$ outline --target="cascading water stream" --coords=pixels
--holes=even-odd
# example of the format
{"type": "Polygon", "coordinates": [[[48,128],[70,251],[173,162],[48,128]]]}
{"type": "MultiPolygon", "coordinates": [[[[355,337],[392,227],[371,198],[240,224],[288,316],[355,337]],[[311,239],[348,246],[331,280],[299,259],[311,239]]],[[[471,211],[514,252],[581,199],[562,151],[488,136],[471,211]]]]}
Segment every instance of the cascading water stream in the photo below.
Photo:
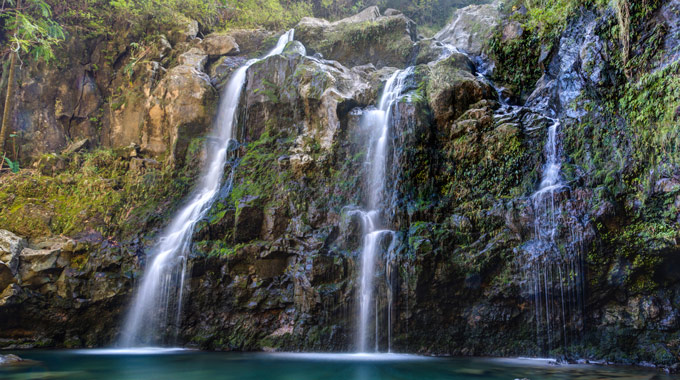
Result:
{"type": "MultiPolygon", "coordinates": [[[[207,140],[207,159],[196,188],[185,205],[174,217],[159,239],[154,249],[155,254],[151,263],[143,277],[141,284],[134,298],[122,331],[119,345],[123,347],[134,347],[167,343],[162,338],[167,335],[169,327],[174,326],[172,335],[176,337],[180,319],[186,269],[187,256],[191,247],[192,237],[195,224],[202,218],[210,208],[221,188],[230,144],[235,138],[234,127],[237,123],[238,107],[241,93],[245,83],[247,69],[259,60],[255,59],[249,61],[233,73],[222,94],[218,111],[211,136],[207,140]]],[[[276,46],[262,59],[281,53],[288,42],[293,40],[295,30],[290,30],[280,37],[276,46]]]]}
{"type": "Polygon", "coordinates": [[[561,200],[555,197],[566,187],[561,179],[561,161],[559,135],[560,121],[552,118],[544,150],[546,159],[539,188],[531,197],[534,214],[534,238],[526,245],[528,254],[522,266],[525,273],[527,292],[533,295],[537,341],[538,346],[550,351],[559,340],[565,348],[570,340],[568,332],[578,331],[581,320],[583,296],[583,264],[579,244],[580,240],[572,236],[566,241],[559,237],[559,230],[565,211],[561,200]]]}
{"type": "Polygon", "coordinates": [[[557,119],[552,121],[551,125],[548,129],[548,135],[545,147],[546,162],[543,169],[541,182],[539,188],[532,196],[535,210],[540,210],[535,215],[534,225],[536,237],[540,239],[544,239],[548,238],[554,243],[555,235],[558,227],[555,216],[555,192],[560,190],[563,186],[560,178],[561,162],[559,154],[559,149],[557,136],[560,123],[557,119]]]}
{"type": "MultiPolygon", "coordinates": [[[[554,347],[559,339],[564,347],[577,340],[582,326],[584,291],[584,266],[581,253],[583,237],[574,232],[574,226],[582,222],[569,214],[563,192],[567,187],[561,177],[562,156],[559,137],[561,124],[560,120],[547,117],[539,110],[510,105],[503,95],[503,89],[497,87],[488,79],[483,69],[477,74],[478,78],[496,89],[500,106],[495,115],[496,125],[511,121],[527,110],[541,115],[549,121],[548,134],[544,146],[545,163],[538,188],[530,197],[534,215],[533,224],[533,236],[523,247],[523,254],[518,256],[518,263],[524,279],[523,293],[531,297],[534,307],[534,315],[538,347],[545,353],[554,347]],[[560,236],[560,230],[564,227],[569,227],[572,233],[568,236],[560,236]]],[[[451,51],[456,48],[447,46],[451,51]]]]}
{"type": "Polygon", "coordinates": [[[413,73],[413,67],[402,70],[398,70],[387,81],[377,109],[369,111],[365,114],[362,120],[363,125],[372,130],[372,136],[369,143],[368,158],[369,167],[367,180],[368,190],[367,199],[368,212],[362,212],[364,231],[363,247],[361,254],[358,327],[358,336],[357,347],[360,352],[367,352],[369,346],[370,332],[373,327],[374,335],[374,351],[378,351],[378,347],[380,328],[378,319],[377,304],[374,295],[375,287],[374,282],[376,261],[381,251],[381,244],[384,240],[385,235],[394,235],[393,231],[384,228],[381,217],[387,178],[386,172],[387,158],[389,147],[388,143],[392,108],[399,100],[404,88],[406,78],[413,73]]]}

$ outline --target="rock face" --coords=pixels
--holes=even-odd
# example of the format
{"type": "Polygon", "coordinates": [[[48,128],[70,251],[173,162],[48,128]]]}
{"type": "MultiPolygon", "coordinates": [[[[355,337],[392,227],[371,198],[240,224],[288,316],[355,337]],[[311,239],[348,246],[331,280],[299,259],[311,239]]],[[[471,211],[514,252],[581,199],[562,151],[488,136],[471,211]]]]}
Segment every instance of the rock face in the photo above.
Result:
{"type": "Polygon", "coordinates": [[[122,254],[112,247],[107,248],[101,241],[87,237],[77,240],[62,237],[36,238],[29,242],[1,229],[2,247],[11,244],[16,270],[11,273],[10,284],[3,284],[3,290],[0,294],[0,323],[3,327],[0,337],[0,345],[6,348],[19,348],[37,345],[88,346],[104,344],[112,338],[108,329],[115,327],[119,321],[122,303],[133,282],[125,274],[137,258],[128,254],[122,254]]]}
{"type": "Polygon", "coordinates": [[[490,4],[472,5],[459,9],[454,12],[452,19],[453,21],[436,34],[435,38],[440,41],[453,46],[472,55],[479,55],[483,53],[487,43],[494,32],[496,27],[501,22],[501,15],[499,8],[501,3],[497,0],[490,4]]]}
{"type": "Polygon", "coordinates": [[[151,94],[151,100],[148,106],[148,120],[142,132],[142,148],[158,154],[168,151],[172,153],[173,157],[183,157],[186,152],[191,137],[205,133],[209,127],[214,114],[214,105],[217,99],[217,93],[211,84],[208,76],[203,72],[207,58],[206,53],[198,49],[194,48],[179,56],[180,65],[170,69],[151,94]]]}
{"type": "Polygon", "coordinates": [[[459,53],[454,53],[450,57],[435,64],[431,67],[428,75],[427,90],[428,100],[432,108],[434,118],[438,125],[443,126],[458,118],[472,105],[484,99],[492,99],[496,97],[495,91],[490,85],[477,79],[472,73],[474,66],[467,56],[459,53]]]}
{"type": "Polygon", "coordinates": [[[90,149],[123,147],[134,143],[158,158],[168,158],[172,161],[186,150],[187,138],[204,133],[210,125],[215,110],[217,92],[207,74],[209,70],[207,64],[224,57],[235,58],[240,54],[244,55],[240,62],[257,53],[270,33],[262,31],[237,30],[229,34],[219,33],[210,34],[202,40],[196,38],[198,26],[194,20],[178,20],[184,27],[174,29],[169,35],[151,39],[139,48],[130,48],[123,35],[111,41],[81,38],[76,31],[71,33],[60,58],[65,64],[62,68],[50,67],[45,69],[33,63],[21,72],[21,85],[17,91],[18,102],[13,116],[19,132],[18,140],[21,146],[21,161],[27,164],[38,161],[43,154],[60,152],[74,141],[88,140],[90,149]]]}
{"type": "MultiPolygon", "coordinates": [[[[612,51],[601,30],[611,15],[585,11],[573,18],[554,50],[544,55],[547,71],[525,106],[504,104],[467,55],[450,51],[443,41],[474,54],[483,54],[486,32],[473,23],[493,24],[498,16],[492,5],[466,7],[437,38],[416,40],[414,24],[398,11],[372,8],[334,23],[306,18],[296,28],[297,41],[290,42],[281,54],[254,63],[246,72],[246,86],[239,102],[238,143],[231,144],[224,185],[213,205],[195,229],[187,273],[184,312],[178,331],[181,344],[207,349],[242,350],[347,351],[354,350],[359,269],[363,237],[362,219],[358,214],[372,185],[365,180],[371,127],[362,122],[373,111],[385,82],[398,68],[416,64],[404,85],[404,96],[390,111],[385,228],[393,228],[396,250],[380,258],[375,272],[381,325],[390,327],[394,351],[455,355],[546,355],[590,358],[632,363],[647,362],[670,366],[678,362],[680,322],[680,277],[677,272],[680,183],[677,167],[669,161],[657,163],[645,181],[628,182],[632,157],[623,155],[631,141],[599,138],[593,131],[599,127],[620,131],[619,118],[601,118],[598,107],[571,107],[576,102],[596,101],[612,82],[623,80],[608,66],[612,51]],[[560,249],[578,250],[586,274],[582,294],[568,287],[569,312],[579,316],[569,323],[569,334],[552,347],[543,346],[536,337],[536,297],[518,260],[529,251],[541,255],[531,244],[537,206],[532,195],[540,184],[546,160],[544,147],[554,115],[561,118],[559,147],[563,188],[552,195],[560,210],[554,235],[560,249]],[[609,153],[614,170],[605,173],[588,158],[609,153]]],[[[239,30],[196,38],[198,26],[188,21],[183,31],[158,40],[145,58],[123,71],[139,52],[120,51],[117,67],[102,67],[97,75],[79,66],[28,77],[17,113],[33,140],[24,142],[29,155],[56,151],[39,159],[37,169],[0,179],[0,217],[13,231],[0,230],[0,348],[106,346],[116,338],[126,307],[159,231],[193,183],[219,90],[234,69],[270,47],[272,32],[239,30]],[[73,211],[77,218],[60,218],[73,181],[86,192],[105,191],[105,203],[73,211]],[[65,125],[86,125],[102,105],[101,130],[92,136],[66,132],[65,125]],[[71,151],[62,149],[76,136],[89,143],[71,151]],[[83,80],[56,80],[66,72],[83,80]],[[47,102],[40,110],[30,93],[47,102]],[[36,128],[39,117],[47,121],[46,129],[36,128]]],[[[90,45],[70,48],[93,60],[104,47],[90,45]]],[[[551,273],[578,278],[581,269],[551,273]]],[[[556,306],[562,294],[550,293],[556,306]]]]}
{"type": "Polygon", "coordinates": [[[378,7],[373,6],[366,9],[357,15],[331,23],[323,19],[305,18],[295,27],[296,33],[296,38],[306,46],[310,54],[319,53],[326,59],[335,60],[348,67],[368,64],[372,64],[379,68],[384,66],[405,67],[411,54],[417,33],[415,23],[400,13],[381,16],[378,7]]]}

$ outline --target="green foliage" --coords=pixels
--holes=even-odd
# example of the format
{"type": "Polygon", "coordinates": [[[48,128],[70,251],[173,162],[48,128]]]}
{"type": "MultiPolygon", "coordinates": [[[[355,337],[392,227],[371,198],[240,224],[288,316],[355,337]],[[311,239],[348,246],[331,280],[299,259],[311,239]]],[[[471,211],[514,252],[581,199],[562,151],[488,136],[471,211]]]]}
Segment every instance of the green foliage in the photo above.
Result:
{"type": "Polygon", "coordinates": [[[296,24],[302,17],[312,16],[312,8],[310,3],[303,1],[277,0],[236,0],[230,3],[229,9],[227,15],[226,28],[245,27],[263,27],[271,29],[276,29],[289,28],[296,24]]]}
{"type": "Polygon", "coordinates": [[[20,169],[19,166],[19,162],[10,160],[9,158],[5,156],[4,159],[5,163],[6,161],[10,169],[13,173],[18,173],[20,169]]]}
{"type": "Polygon", "coordinates": [[[269,131],[265,131],[258,140],[248,144],[246,151],[240,163],[230,196],[232,209],[237,209],[242,200],[250,198],[255,199],[259,205],[283,201],[274,197],[275,192],[290,179],[290,172],[279,170],[277,160],[279,156],[286,153],[293,139],[286,139],[279,135],[270,136],[269,131]]]}
{"type": "Polygon", "coordinates": [[[680,132],[676,112],[680,104],[680,63],[676,62],[661,70],[644,75],[637,81],[626,85],[619,103],[620,110],[628,121],[631,127],[630,136],[635,148],[633,152],[634,161],[641,164],[648,163],[664,163],[668,165],[680,165],[680,132]]]}
{"type": "Polygon", "coordinates": [[[182,20],[180,16],[196,20],[205,26],[215,25],[222,20],[227,10],[227,0],[110,0],[109,4],[117,18],[128,20],[131,24],[148,23],[147,27],[168,25],[173,25],[182,20]]]}
{"type": "Polygon", "coordinates": [[[100,150],[89,153],[77,153],[70,156],[52,154],[44,156],[40,161],[40,170],[23,170],[19,173],[0,177],[0,225],[24,236],[72,235],[92,228],[107,236],[126,236],[138,234],[148,223],[161,223],[176,203],[187,193],[196,173],[195,165],[187,164],[187,168],[176,173],[170,168],[157,169],[147,168],[142,171],[129,170],[127,161],[116,157],[115,153],[109,150],[100,150]]]}
{"type": "Polygon", "coordinates": [[[0,24],[4,24],[2,32],[8,37],[9,42],[8,49],[33,55],[35,59],[40,59],[48,61],[54,57],[53,47],[66,37],[60,25],[52,19],[52,13],[50,5],[45,0],[24,0],[18,8],[16,0],[7,0],[0,12],[0,24]]]}
{"type": "Polygon", "coordinates": [[[499,28],[492,38],[489,45],[490,49],[490,54],[494,61],[498,63],[494,72],[494,80],[504,84],[516,95],[521,96],[532,89],[542,74],[541,66],[538,63],[540,55],[541,45],[541,40],[534,34],[525,33],[521,38],[507,41],[502,41],[502,32],[499,28]]]}

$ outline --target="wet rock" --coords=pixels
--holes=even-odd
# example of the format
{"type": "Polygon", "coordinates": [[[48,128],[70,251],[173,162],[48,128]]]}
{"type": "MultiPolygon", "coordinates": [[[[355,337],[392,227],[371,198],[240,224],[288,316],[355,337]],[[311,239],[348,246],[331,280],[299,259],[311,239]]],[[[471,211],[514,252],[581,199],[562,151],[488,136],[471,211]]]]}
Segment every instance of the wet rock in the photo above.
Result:
{"type": "Polygon", "coordinates": [[[654,66],[658,69],[664,68],[680,59],[680,51],[677,47],[680,40],[680,1],[672,0],[663,3],[653,19],[649,22],[658,25],[664,25],[665,30],[662,53],[654,66]]]}
{"type": "Polygon", "coordinates": [[[231,73],[246,62],[248,58],[241,56],[235,57],[225,56],[218,59],[210,65],[208,73],[214,86],[220,89],[225,85],[231,73]]]}
{"type": "Polygon", "coordinates": [[[435,61],[445,56],[450,53],[450,48],[446,46],[441,42],[435,39],[431,38],[432,39],[425,39],[419,40],[416,44],[416,48],[418,51],[415,64],[418,65],[427,64],[435,61]]]}
{"type": "Polygon", "coordinates": [[[240,53],[240,49],[233,36],[223,33],[212,33],[205,37],[200,44],[200,46],[205,53],[212,58],[214,58],[225,55],[234,55],[240,53]]]}
{"type": "Polygon", "coordinates": [[[414,22],[400,13],[388,16],[381,16],[378,7],[372,6],[353,16],[332,23],[322,19],[308,18],[303,18],[295,28],[295,37],[305,45],[311,54],[318,53],[322,54],[324,58],[337,61],[349,67],[371,63],[380,68],[384,66],[405,67],[413,45],[416,40],[416,30],[414,22]]]}
{"type": "Polygon", "coordinates": [[[336,62],[321,61],[301,55],[299,50],[301,46],[296,43],[290,43],[283,55],[274,56],[253,65],[247,72],[247,84],[245,100],[245,111],[250,127],[245,132],[244,141],[254,141],[263,133],[264,126],[269,125],[272,131],[284,131],[297,135],[295,145],[291,150],[290,163],[294,171],[299,175],[311,167],[314,154],[322,153],[321,159],[329,152],[335,138],[340,131],[341,119],[355,104],[366,101],[372,94],[367,76],[369,71],[349,70],[336,62]]]}
{"type": "Polygon", "coordinates": [[[577,119],[585,114],[583,107],[573,106],[573,102],[577,100],[586,88],[601,88],[606,92],[609,68],[607,62],[605,48],[598,35],[598,28],[603,20],[598,18],[592,13],[586,12],[577,19],[571,21],[566,33],[561,37],[557,50],[547,68],[547,72],[540,79],[536,85],[536,88],[526,101],[526,106],[553,116],[562,115],[577,119]]]}
{"type": "Polygon", "coordinates": [[[285,47],[282,53],[284,55],[290,56],[291,55],[296,55],[305,56],[307,55],[306,50],[304,46],[301,42],[297,41],[290,41],[285,47]]]}
{"type": "Polygon", "coordinates": [[[501,18],[499,10],[500,2],[496,1],[490,4],[472,5],[459,9],[454,12],[452,19],[453,21],[435,35],[435,39],[455,47],[472,55],[479,55],[483,53],[485,48],[501,18]]]}

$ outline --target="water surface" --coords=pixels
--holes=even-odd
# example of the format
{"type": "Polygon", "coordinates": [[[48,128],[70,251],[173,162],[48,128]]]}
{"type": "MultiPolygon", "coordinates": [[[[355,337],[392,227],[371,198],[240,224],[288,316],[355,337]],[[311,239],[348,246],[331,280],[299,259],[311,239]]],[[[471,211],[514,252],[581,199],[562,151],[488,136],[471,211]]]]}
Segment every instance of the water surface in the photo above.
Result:
{"type": "Polygon", "coordinates": [[[186,350],[135,349],[131,350],[87,350],[23,351],[18,353],[21,357],[36,361],[26,365],[0,369],[0,378],[11,380],[27,379],[170,380],[225,379],[256,380],[405,380],[474,379],[509,380],[526,378],[531,380],[558,379],[602,380],[606,379],[627,380],[663,380],[675,378],[657,371],[626,367],[612,367],[589,365],[553,365],[544,360],[506,359],[431,358],[412,355],[382,354],[320,354],[254,353],[250,354],[190,351],[186,350]]]}

